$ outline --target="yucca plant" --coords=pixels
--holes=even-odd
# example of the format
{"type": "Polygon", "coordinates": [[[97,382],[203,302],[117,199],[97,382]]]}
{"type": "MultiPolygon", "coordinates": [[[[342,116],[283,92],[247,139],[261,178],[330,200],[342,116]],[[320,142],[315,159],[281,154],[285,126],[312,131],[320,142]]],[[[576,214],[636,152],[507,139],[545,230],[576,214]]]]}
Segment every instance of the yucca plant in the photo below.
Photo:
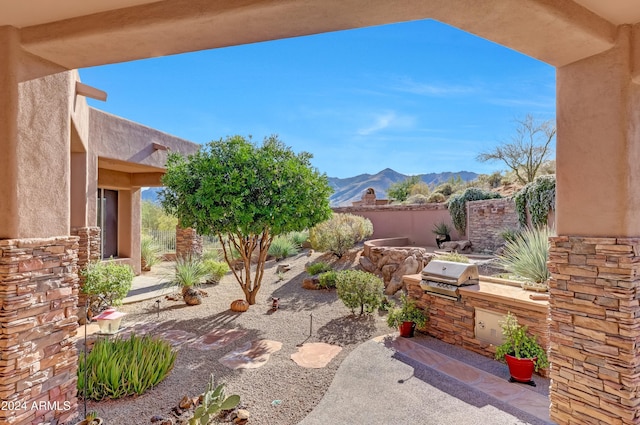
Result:
{"type": "Polygon", "coordinates": [[[206,278],[209,273],[209,271],[203,261],[195,257],[187,256],[183,257],[177,257],[175,265],[175,275],[173,283],[181,287],[183,296],[190,288],[197,286],[206,278]]]}
{"type": "Polygon", "coordinates": [[[160,249],[155,243],[151,237],[147,235],[143,235],[141,239],[140,246],[141,251],[142,269],[145,271],[149,271],[154,265],[158,264],[161,260],[160,253],[160,249]]]}
{"type": "Polygon", "coordinates": [[[499,264],[509,272],[515,275],[535,283],[541,283],[547,281],[550,275],[547,264],[549,249],[549,238],[552,232],[545,226],[538,228],[526,228],[512,240],[507,242],[503,252],[498,258],[499,264]]]}
{"type": "Polygon", "coordinates": [[[299,246],[286,236],[281,235],[274,238],[268,250],[268,254],[274,257],[278,261],[291,256],[296,255],[299,251],[299,246]]]}
{"type": "Polygon", "coordinates": [[[287,236],[296,246],[301,247],[306,243],[309,241],[309,230],[304,230],[306,231],[290,232],[287,236]]]}
{"type": "Polygon", "coordinates": [[[98,340],[85,360],[84,352],[79,355],[79,364],[77,372],[78,380],[77,384],[78,394],[86,394],[86,398],[98,401],[105,399],[115,399],[132,395],[140,395],[163,380],[172,369],[177,355],[170,344],[164,340],[154,339],[149,336],[139,337],[134,335],[127,339],[98,340]]]}

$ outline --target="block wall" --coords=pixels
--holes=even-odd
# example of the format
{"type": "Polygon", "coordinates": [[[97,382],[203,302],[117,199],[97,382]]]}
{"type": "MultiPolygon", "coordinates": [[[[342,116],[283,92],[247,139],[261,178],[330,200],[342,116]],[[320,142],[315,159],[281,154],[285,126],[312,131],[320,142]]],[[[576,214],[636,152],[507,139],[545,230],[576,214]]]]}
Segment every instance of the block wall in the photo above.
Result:
{"type": "Polygon", "coordinates": [[[78,237],[71,236],[42,239],[0,240],[0,399],[5,403],[6,410],[0,410],[0,423],[21,425],[65,423],[77,414],[76,385],[77,351],[72,341],[78,327],[77,305],[78,299],[78,237]]]}

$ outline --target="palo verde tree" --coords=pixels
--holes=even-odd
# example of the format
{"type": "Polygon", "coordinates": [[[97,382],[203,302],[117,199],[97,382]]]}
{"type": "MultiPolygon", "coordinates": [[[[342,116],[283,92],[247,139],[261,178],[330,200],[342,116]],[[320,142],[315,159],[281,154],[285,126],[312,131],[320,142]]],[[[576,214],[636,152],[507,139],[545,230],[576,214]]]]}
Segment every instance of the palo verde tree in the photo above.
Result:
{"type": "Polygon", "coordinates": [[[520,183],[525,184],[532,182],[538,174],[541,167],[552,152],[552,142],[557,134],[554,121],[536,121],[531,115],[527,115],[524,119],[516,120],[517,126],[510,142],[505,142],[491,150],[478,154],[477,159],[482,162],[498,160],[504,162],[515,174],[520,183]]]}
{"type": "Polygon", "coordinates": [[[223,247],[225,259],[232,267],[233,257],[232,252],[238,253],[244,266],[238,269],[231,268],[249,303],[253,305],[261,285],[267,253],[274,237],[280,234],[308,229],[330,217],[329,197],[331,190],[326,176],[310,165],[311,154],[304,152],[296,154],[275,136],[267,137],[260,146],[253,144],[250,137],[234,136],[209,143],[198,152],[186,158],[177,154],[170,154],[163,182],[165,188],[160,195],[162,206],[169,212],[179,217],[182,227],[192,227],[200,234],[217,236],[223,247]],[[255,256],[258,260],[252,275],[252,260],[255,256]]]}

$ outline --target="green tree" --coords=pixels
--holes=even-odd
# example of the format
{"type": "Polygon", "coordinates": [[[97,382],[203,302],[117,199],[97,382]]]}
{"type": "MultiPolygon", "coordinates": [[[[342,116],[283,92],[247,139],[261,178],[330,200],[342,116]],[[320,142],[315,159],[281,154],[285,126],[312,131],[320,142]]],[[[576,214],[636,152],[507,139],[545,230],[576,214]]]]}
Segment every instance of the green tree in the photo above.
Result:
{"type": "Polygon", "coordinates": [[[406,200],[411,193],[411,188],[417,184],[421,181],[419,176],[411,176],[402,181],[391,184],[387,190],[387,197],[395,201],[402,202],[406,200]]]}
{"type": "Polygon", "coordinates": [[[146,200],[142,201],[141,210],[142,229],[165,230],[175,230],[178,219],[174,216],[166,214],[162,207],[150,201],[146,200]]]}
{"type": "Polygon", "coordinates": [[[552,143],[556,134],[556,127],[552,120],[540,122],[535,120],[532,115],[527,115],[524,119],[516,120],[517,124],[515,135],[513,135],[510,142],[505,142],[491,150],[478,154],[477,159],[482,162],[499,160],[505,163],[515,173],[519,183],[526,184],[532,182],[538,174],[541,166],[548,158],[552,151],[552,143]]]}
{"type": "Polygon", "coordinates": [[[198,152],[185,158],[177,154],[170,154],[167,165],[167,172],[163,179],[164,189],[160,195],[162,204],[166,211],[177,215],[182,226],[195,228],[200,234],[217,236],[223,248],[225,259],[232,266],[232,252],[237,251],[240,255],[243,266],[240,271],[230,267],[250,304],[255,304],[262,280],[267,253],[274,237],[292,231],[301,231],[327,219],[331,214],[329,203],[330,188],[326,175],[320,173],[310,165],[311,154],[304,152],[296,154],[275,136],[267,137],[259,147],[243,136],[233,136],[209,143],[198,152]],[[255,268],[252,275],[252,258],[257,251],[255,268]]]}

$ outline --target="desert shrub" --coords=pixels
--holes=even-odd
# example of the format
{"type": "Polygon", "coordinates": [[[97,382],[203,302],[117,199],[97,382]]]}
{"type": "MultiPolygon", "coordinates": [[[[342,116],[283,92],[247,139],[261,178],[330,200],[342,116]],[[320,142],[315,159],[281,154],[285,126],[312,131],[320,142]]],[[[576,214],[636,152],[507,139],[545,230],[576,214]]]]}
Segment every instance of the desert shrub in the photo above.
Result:
{"type": "Polygon", "coordinates": [[[549,238],[552,232],[545,226],[541,228],[526,228],[513,240],[507,242],[504,248],[503,254],[499,256],[499,264],[511,273],[530,281],[537,283],[541,283],[547,281],[550,276],[547,266],[548,255],[549,251],[549,238]]]}
{"type": "Polygon", "coordinates": [[[145,267],[148,270],[153,266],[157,264],[161,261],[160,253],[160,249],[155,243],[152,237],[148,235],[142,235],[140,244],[141,254],[141,259],[144,261],[145,267]]]}
{"type": "Polygon", "coordinates": [[[451,196],[447,204],[454,225],[460,234],[466,234],[466,222],[467,218],[466,211],[466,202],[471,201],[490,199],[501,198],[500,194],[476,188],[468,188],[462,193],[451,196]]]}
{"type": "Polygon", "coordinates": [[[310,230],[310,241],[312,246],[315,250],[333,252],[339,259],[350,249],[354,247],[356,243],[362,241],[373,234],[373,226],[370,220],[363,217],[350,214],[334,214],[330,219],[317,225],[310,230]]]}
{"type": "Polygon", "coordinates": [[[517,228],[505,228],[500,231],[499,234],[505,241],[506,242],[514,241],[522,232],[522,230],[517,228]]]}
{"type": "Polygon", "coordinates": [[[410,196],[402,203],[405,204],[417,204],[422,205],[428,203],[428,196],[423,194],[415,194],[410,196]]]}
{"type": "Polygon", "coordinates": [[[306,231],[291,232],[287,234],[287,236],[296,246],[301,247],[306,243],[308,242],[309,238],[309,230],[304,230],[306,231]]]}
{"type": "Polygon", "coordinates": [[[206,278],[209,272],[203,261],[195,257],[185,256],[187,257],[179,257],[176,259],[175,268],[174,283],[182,288],[183,292],[187,289],[199,285],[204,278],[206,278]]]}
{"type": "Polygon", "coordinates": [[[309,264],[306,268],[307,272],[311,275],[316,275],[320,273],[331,271],[332,269],[331,265],[327,263],[321,261],[311,264],[309,264]]]}
{"type": "Polygon", "coordinates": [[[363,271],[355,270],[345,270],[336,273],[336,281],[337,295],[350,310],[354,314],[356,308],[360,307],[360,314],[367,312],[371,312],[380,306],[383,298],[384,283],[380,278],[372,274],[363,271]]]}
{"type": "Polygon", "coordinates": [[[430,195],[428,194],[432,191],[431,190],[428,184],[423,181],[418,181],[418,182],[411,186],[409,192],[411,196],[420,194],[421,195],[430,195]]]}
{"type": "Polygon", "coordinates": [[[77,384],[78,394],[86,394],[86,398],[98,401],[105,399],[116,399],[126,396],[143,394],[146,390],[160,383],[169,373],[172,369],[176,358],[176,352],[168,342],[158,339],[153,339],[149,336],[139,337],[133,335],[128,339],[116,339],[112,340],[102,339],[97,341],[85,359],[84,353],[80,353],[77,373],[78,379],[77,384]]]}
{"type": "Polygon", "coordinates": [[[224,257],[222,253],[222,249],[214,246],[211,247],[203,250],[202,259],[204,261],[223,261],[224,257]]]}
{"type": "Polygon", "coordinates": [[[207,283],[219,283],[221,279],[224,275],[230,271],[230,269],[227,263],[223,261],[209,260],[203,260],[203,264],[207,271],[207,283]]]}
{"type": "Polygon", "coordinates": [[[127,294],[131,289],[134,276],[134,272],[129,265],[115,263],[111,261],[105,262],[91,262],[87,266],[81,273],[85,280],[84,284],[81,291],[88,296],[88,303],[93,313],[97,313],[109,306],[120,305],[127,294]]]}
{"type": "Polygon", "coordinates": [[[318,286],[321,288],[329,289],[330,288],[335,288],[336,286],[337,272],[332,270],[331,271],[327,271],[323,273],[322,273],[318,276],[319,282],[318,286]]]}
{"type": "Polygon", "coordinates": [[[445,195],[439,192],[433,192],[428,196],[427,201],[429,203],[441,203],[445,201],[446,199],[445,195]]]}
{"type": "Polygon", "coordinates": [[[274,238],[269,248],[268,254],[274,257],[278,261],[291,256],[296,255],[299,251],[299,246],[288,237],[284,235],[279,235],[274,238]]]}
{"type": "Polygon", "coordinates": [[[462,263],[470,263],[470,261],[468,257],[462,254],[460,254],[456,252],[453,252],[449,253],[438,255],[438,260],[448,261],[462,263]]]}
{"type": "Polygon", "coordinates": [[[446,197],[450,196],[454,193],[454,189],[451,183],[442,183],[435,188],[434,192],[439,193],[440,193],[446,197]]]}

